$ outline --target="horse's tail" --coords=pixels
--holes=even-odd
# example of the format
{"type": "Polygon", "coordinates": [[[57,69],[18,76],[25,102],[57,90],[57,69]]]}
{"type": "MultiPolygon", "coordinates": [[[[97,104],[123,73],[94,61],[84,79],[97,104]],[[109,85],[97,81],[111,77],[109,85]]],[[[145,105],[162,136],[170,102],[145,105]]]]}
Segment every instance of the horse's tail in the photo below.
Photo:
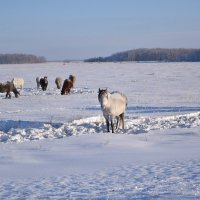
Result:
{"type": "Polygon", "coordinates": [[[126,95],[125,94],[126,100],[126,109],[128,105],[128,99],[126,95]]]}

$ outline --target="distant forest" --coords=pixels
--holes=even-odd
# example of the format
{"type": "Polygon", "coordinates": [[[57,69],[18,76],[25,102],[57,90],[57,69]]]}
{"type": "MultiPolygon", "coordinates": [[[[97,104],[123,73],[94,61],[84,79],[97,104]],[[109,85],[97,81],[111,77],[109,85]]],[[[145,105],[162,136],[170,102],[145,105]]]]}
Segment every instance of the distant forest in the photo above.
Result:
{"type": "Polygon", "coordinates": [[[155,48],[150,49],[142,48],[140,49],[136,49],[128,51],[122,52],[117,53],[107,57],[100,57],[92,58],[84,60],[86,62],[114,62],[133,61],[144,61],[171,62],[198,62],[200,61],[200,49],[187,49],[181,48],[175,49],[155,48]]]}
{"type": "Polygon", "coordinates": [[[31,55],[27,54],[0,54],[0,64],[15,64],[32,63],[41,63],[46,62],[46,59],[44,57],[40,56],[31,55]]]}

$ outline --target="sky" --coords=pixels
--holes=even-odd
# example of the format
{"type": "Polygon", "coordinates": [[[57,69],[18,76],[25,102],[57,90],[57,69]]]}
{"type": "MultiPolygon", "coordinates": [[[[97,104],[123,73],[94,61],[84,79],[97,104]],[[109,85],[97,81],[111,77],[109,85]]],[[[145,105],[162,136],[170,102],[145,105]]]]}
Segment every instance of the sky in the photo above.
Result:
{"type": "Polygon", "coordinates": [[[11,0],[0,0],[0,54],[9,53],[23,53],[43,56],[48,60],[83,59],[102,56],[108,56],[114,53],[139,48],[200,48],[200,0],[19,0],[15,1],[11,0]]]}

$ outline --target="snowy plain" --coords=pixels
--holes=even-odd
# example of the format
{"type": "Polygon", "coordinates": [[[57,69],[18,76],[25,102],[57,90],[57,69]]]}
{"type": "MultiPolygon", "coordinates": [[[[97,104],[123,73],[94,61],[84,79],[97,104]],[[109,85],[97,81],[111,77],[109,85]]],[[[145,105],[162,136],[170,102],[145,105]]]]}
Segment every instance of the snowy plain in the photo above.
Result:
{"type": "Polygon", "coordinates": [[[76,62],[62,63],[51,62],[43,64],[0,65],[0,82],[10,81],[14,77],[22,77],[25,82],[24,89],[20,90],[21,97],[15,98],[13,94],[11,99],[5,99],[5,94],[0,93],[0,199],[200,199],[200,101],[199,97],[200,73],[200,63],[194,63],[92,63],[76,62]],[[97,97],[98,88],[106,88],[110,91],[118,90],[126,94],[128,98],[128,105],[125,115],[125,130],[119,130],[116,134],[106,133],[105,124],[97,97]],[[54,82],[57,75],[67,79],[70,74],[76,75],[77,79],[74,89],[70,95],[61,96],[54,82]],[[37,90],[36,85],[36,76],[48,76],[49,83],[47,91],[37,90]]]}

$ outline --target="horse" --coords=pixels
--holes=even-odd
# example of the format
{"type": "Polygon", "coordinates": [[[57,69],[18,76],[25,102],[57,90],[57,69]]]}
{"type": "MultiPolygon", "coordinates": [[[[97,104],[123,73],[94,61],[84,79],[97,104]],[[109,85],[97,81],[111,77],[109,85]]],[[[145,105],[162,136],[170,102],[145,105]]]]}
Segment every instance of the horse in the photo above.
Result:
{"type": "Polygon", "coordinates": [[[68,79],[65,79],[65,80],[62,87],[61,94],[62,95],[66,94],[70,94],[72,88],[73,88],[76,78],[74,75],[70,75],[68,79]]]}
{"type": "Polygon", "coordinates": [[[0,93],[5,93],[6,91],[6,98],[11,98],[11,92],[13,92],[14,93],[16,98],[21,94],[17,91],[17,90],[13,83],[13,82],[8,81],[5,83],[0,83],[0,93]]]}
{"type": "Polygon", "coordinates": [[[76,76],[72,75],[70,75],[69,78],[73,83],[73,86],[76,80],[76,76]]]}
{"type": "Polygon", "coordinates": [[[110,93],[109,93],[107,89],[102,89],[102,91],[99,87],[98,97],[99,103],[100,103],[104,118],[105,118],[107,127],[107,132],[110,132],[110,123],[111,125],[112,133],[114,133],[114,123],[116,120],[116,130],[118,129],[121,124],[123,129],[124,129],[124,116],[125,110],[127,106],[127,102],[128,100],[125,94],[122,93],[117,91],[110,93]]]}
{"type": "Polygon", "coordinates": [[[12,81],[15,87],[18,88],[23,89],[24,85],[24,79],[22,78],[13,78],[12,81]]]}
{"type": "Polygon", "coordinates": [[[40,79],[40,84],[42,88],[43,92],[44,91],[47,89],[48,83],[47,77],[45,75],[45,77],[40,79]]]}
{"type": "Polygon", "coordinates": [[[61,94],[62,95],[66,94],[70,94],[71,90],[71,89],[73,86],[73,82],[69,79],[65,79],[65,80],[62,87],[61,94]]]}
{"type": "Polygon", "coordinates": [[[40,87],[40,81],[41,77],[36,77],[37,89],[41,88],[40,87]]]}
{"type": "Polygon", "coordinates": [[[61,88],[63,84],[63,78],[59,77],[58,76],[55,80],[55,83],[57,87],[57,89],[61,89],[61,88]]]}

